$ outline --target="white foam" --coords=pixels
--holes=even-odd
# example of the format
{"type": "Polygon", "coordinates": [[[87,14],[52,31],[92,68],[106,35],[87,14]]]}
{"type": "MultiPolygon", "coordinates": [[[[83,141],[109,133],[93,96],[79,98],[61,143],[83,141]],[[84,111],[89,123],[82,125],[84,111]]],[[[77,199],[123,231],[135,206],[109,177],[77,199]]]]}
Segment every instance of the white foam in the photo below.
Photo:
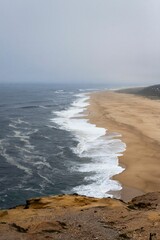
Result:
{"type": "Polygon", "coordinates": [[[17,120],[18,121],[14,121],[15,123],[20,124],[24,124],[28,125],[29,123],[25,121],[20,119],[19,117],[17,120]]]}
{"type": "Polygon", "coordinates": [[[42,190],[43,188],[43,191],[46,187],[47,182],[48,183],[52,185],[54,185],[54,184],[50,179],[43,175],[39,172],[38,173],[39,177],[40,177],[44,180],[39,184],[42,190]]]}
{"type": "Polygon", "coordinates": [[[6,161],[12,165],[13,165],[20,169],[24,171],[29,175],[32,175],[32,170],[29,168],[25,166],[24,166],[8,154],[6,153],[6,149],[3,149],[2,153],[1,151],[1,155],[6,159],[6,161]]]}
{"type": "Polygon", "coordinates": [[[47,107],[45,106],[40,105],[39,108],[42,108],[47,109],[47,107]]]}
{"type": "Polygon", "coordinates": [[[15,125],[11,123],[10,122],[9,127],[17,129],[17,125],[16,127],[15,125]]]}
{"type": "Polygon", "coordinates": [[[45,161],[38,161],[32,164],[35,165],[36,167],[36,165],[41,167],[39,167],[40,169],[43,168],[45,166],[51,169],[52,169],[50,165],[50,164],[45,161]]]}
{"type": "Polygon", "coordinates": [[[18,125],[24,124],[28,125],[28,122],[24,121],[19,118],[16,120],[10,120],[13,122],[9,123],[9,127],[16,129],[20,126],[18,125]]]}
{"type": "Polygon", "coordinates": [[[21,141],[24,142],[29,145],[29,139],[30,137],[26,135],[22,134],[22,132],[20,131],[14,131],[15,134],[14,135],[15,138],[20,138],[21,141]]]}
{"type": "Polygon", "coordinates": [[[89,104],[88,102],[89,98],[88,94],[81,93],[76,95],[77,100],[73,102],[69,108],[65,110],[53,113],[57,115],[57,117],[51,120],[58,125],[60,129],[71,131],[74,135],[78,143],[76,147],[72,148],[73,152],[86,161],[86,157],[88,159],[88,163],[83,163],[83,161],[70,169],[72,171],[76,171],[86,173],[85,184],[76,187],[72,189],[72,192],[76,192],[79,194],[96,197],[103,197],[112,196],[111,194],[107,194],[107,192],[112,191],[116,191],[121,190],[121,186],[118,182],[110,179],[115,175],[123,171],[124,169],[118,165],[118,156],[122,155],[122,153],[125,149],[125,144],[119,139],[120,135],[116,134],[109,135],[106,129],[97,127],[93,124],[90,124],[87,119],[83,119],[84,111],[89,104]],[[81,118],[78,117],[81,116],[81,118]]]}
{"type": "Polygon", "coordinates": [[[15,146],[15,148],[17,148],[20,152],[24,153],[25,152],[30,154],[31,152],[31,151],[25,148],[19,147],[20,146],[15,146]]]}
{"type": "Polygon", "coordinates": [[[64,93],[64,90],[56,90],[55,93],[59,94],[60,93],[64,93]]]}

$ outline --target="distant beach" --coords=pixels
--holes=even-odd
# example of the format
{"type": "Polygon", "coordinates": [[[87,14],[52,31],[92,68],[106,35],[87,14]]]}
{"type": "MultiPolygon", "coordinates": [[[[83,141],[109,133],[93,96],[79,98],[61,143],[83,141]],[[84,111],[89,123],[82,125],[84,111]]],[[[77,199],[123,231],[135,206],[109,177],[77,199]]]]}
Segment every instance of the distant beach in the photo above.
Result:
{"type": "Polygon", "coordinates": [[[120,165],[125,167],[125,171],[124,171],[113,178],[122,184],[123,188],[121,191],[121,198],[127,201],[134,197],[147,192],[160,191],[160,170],[159,166],[160,156],[160,101],[158,100],[152,100],[148,98],[131,94],[113,92],[109,91],[91,93],[90,103],[88,110],[88,117],[91,123],[93,123],[100,127],[106,128],[110,132],[120,133],[122,135],[121,139],[127,146],[123,156],[119,158],[120,165]]]}

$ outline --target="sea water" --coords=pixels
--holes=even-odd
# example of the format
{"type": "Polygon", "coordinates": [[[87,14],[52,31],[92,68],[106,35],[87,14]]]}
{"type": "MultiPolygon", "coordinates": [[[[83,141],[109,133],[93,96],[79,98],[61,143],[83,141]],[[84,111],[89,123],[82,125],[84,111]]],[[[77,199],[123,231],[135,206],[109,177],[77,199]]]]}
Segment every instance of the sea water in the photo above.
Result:
{"type": "Polygon", "coordinates": [[[123,168],[118,165],[118,158],[125,149],[125,145],[119,138],[119,134],[109,134],[107,129],[97,127],[89,122],[86,117],[85,111],[89,103],[89,92],[94,91],[91,89],[79,89],[75,87],[62,87],[51,85],[14,85],[10,86],[3,85],[0,89],[0,208],[8,208],[20,204],[24,204],[26,199],[33,197],[66,193],[76,193],[96,197],[113,197],[112,191],[117,191],[121,189],[121,185],[116,181],[112,180],[112,176],[123,171],[123,168]]]}

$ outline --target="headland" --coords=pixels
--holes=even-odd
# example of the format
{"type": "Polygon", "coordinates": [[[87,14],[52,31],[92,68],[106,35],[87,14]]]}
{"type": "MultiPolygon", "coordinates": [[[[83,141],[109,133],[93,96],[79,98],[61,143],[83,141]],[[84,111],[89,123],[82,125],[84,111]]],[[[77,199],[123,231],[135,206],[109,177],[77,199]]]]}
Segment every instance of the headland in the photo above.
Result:
{"type": "Polygon", "coordinates": [[[48,239],[61,240],[75,240],[77,239],[84,240],[151,240],[160,239],[160,193],[149,193],[143,196],[137,197],[128,203],[115,199],[105,198],[101,199],[91,198],[83,196],[73,195],[66,195],[37,198],[28,200],[24,206],[19,206],[13,209],[5,210],[0,210],[0,240],[44,240],[48,239]]]}

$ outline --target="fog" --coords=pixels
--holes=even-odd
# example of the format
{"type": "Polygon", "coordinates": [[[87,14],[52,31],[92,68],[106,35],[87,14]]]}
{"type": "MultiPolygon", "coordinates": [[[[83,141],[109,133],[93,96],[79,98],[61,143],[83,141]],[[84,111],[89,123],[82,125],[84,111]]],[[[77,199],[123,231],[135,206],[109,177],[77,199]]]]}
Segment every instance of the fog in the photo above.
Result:
{"type": "Polygon", "coordinates": [[[62,83],[85,83],[131,85],[147,85],[159,83],[160,75],[160,13],[159,15],[160,4],[160,0],[136,0],[132,1],[126,0],[26,0],[0,0],[0,82],[31,82],[35,83],[39,82],[62,83]]]}

